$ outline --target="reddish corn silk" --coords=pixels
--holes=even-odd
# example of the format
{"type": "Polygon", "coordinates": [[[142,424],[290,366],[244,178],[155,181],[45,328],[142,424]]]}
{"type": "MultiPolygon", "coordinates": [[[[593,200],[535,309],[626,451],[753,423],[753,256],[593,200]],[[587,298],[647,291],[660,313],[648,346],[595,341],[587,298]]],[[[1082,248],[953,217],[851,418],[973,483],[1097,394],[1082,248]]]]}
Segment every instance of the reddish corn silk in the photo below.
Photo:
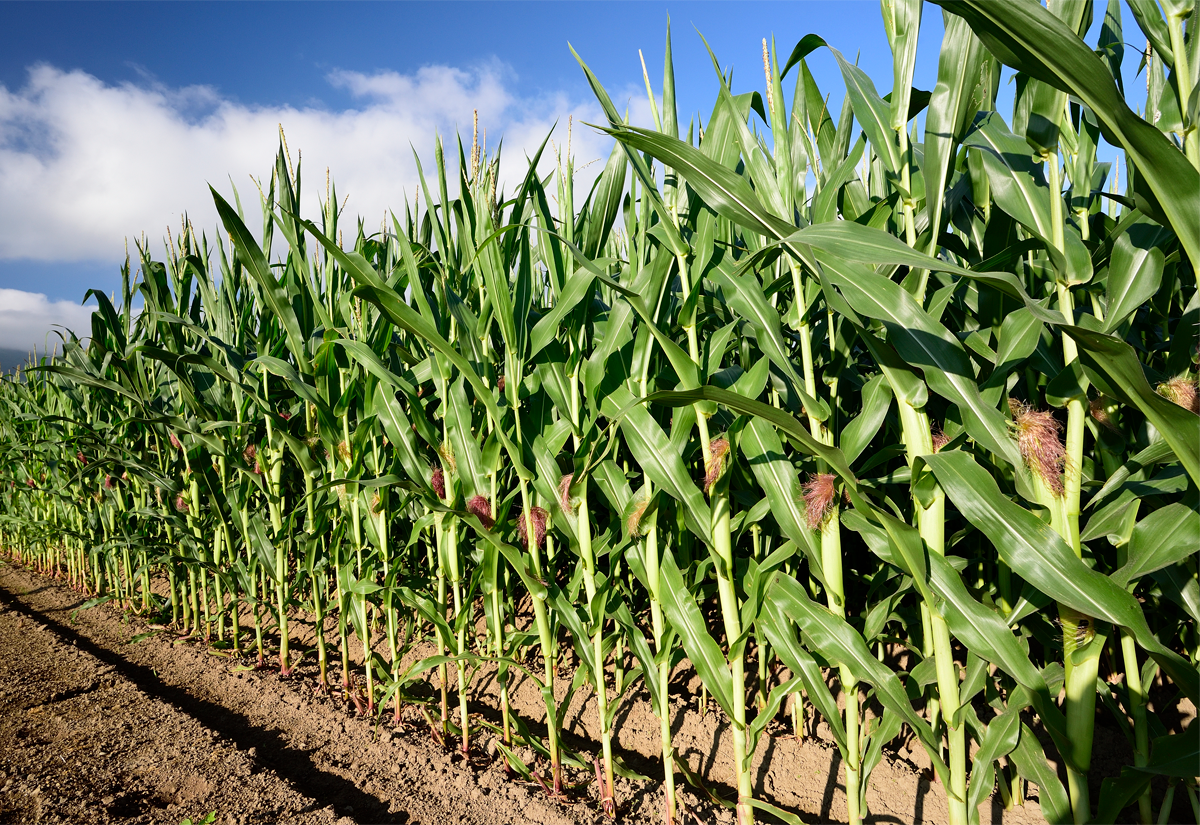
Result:
{"type": "MultiPolygon", "coordinates": [[[[544,546],[548,516],[547,511],[540,507],[536,506],[530,509],[528,520],[532,522],[534,543],[536,547],[540,549],[544,546]]],[[[518,511],[517,518],[518,535],[523,546],[528,547],[529,543],[527,531],[526,517],[523,511],[518,511]]]]}
{"type": "Polygon", "coordinates": [[[112,475],[105,475],[103,482],[103,488],[106,490],[113,490],[116,486],[116,481],[112,475]]]}
{"type": "Polygon", "coordinates": [[[712,487],[721,476],[724,469],[724,461],[729,451],[730,444],[726,438],[718,438],[710,441],[709,446],[708,457],[705,463],[706,471],[703,488],[706,494],[710,492],[712,487]]]}
{"type": "Polygon", "coordinates": [[[249,444],[243,452],[243,459],[248,464],[253,464],[253,473],[261,475],[263,471],[260,463],[258,459],[257,448],[255,444],[249,444]]]}
{"type": "Polygon", "coordinates": [[[1089,400],[1089,413],[1096,422],[1111,430],[1115,430],[1116,428],[1108,411],[1108,400],[1103,396],[1098,396],[1089,400]]]}
{"type": "Polygon", "coordinates": [[[934,426],[931,431],[931,440],[934,454],[938,452],[949,443],[950,439],[942,430],[940,427],[934,426]]]}
{"type": "Polygon", "coordinates": [[[1010,397],[1009,405],[1012,412],[1019,450],[1026,464],[1047,486],[1056,495],[1062,495],[1065,489],[1063,477],[1066,465],[1067,455],[1061,436],[1062,426],[1050,411],[1041,411],[1010,397]]]}
{"type": "Polygon", "coordinates": [[[490,529],[494,526],[495,522],[490,503],[487,498],[481,495],[475,495],[468,500],[466,507],[467,511],[477,517],[481,523],[486,529],[490,529]]]}
{"type": "Polygon", "coordinates": [[[76,455],[77,460],[86,465],[88,461],[84,454],[80,450],[76,455]]]}
{"type": "Polygon", "coordinates": [[[33,478],[27,478],[26,481],[27,486],[31,488],[36,488],[36,483],[33,478]]]}
{"type": "Polygon", "coordinates": [[[1176,377],[1158,386],[1158,393],[1174,403],[1192,412],[1200,414],[1200,392],[1198,392],[1196,380],[1188,377],[1176,377]]]}
{"type": "Polygon", "coordinates": [[[190,507],[186,499],[181,495],[176,495],[173,502],[173,506],[178,512],[186,514],[190,511],[190,507]]]}
{"type": "Polygon", "coordinates": [[[350,447],[346,441],[340,441],[336,447],[336,453],[339,459],[346,462],[350,462],[351,454],[350,447]]]}
{"type": "Polygon", "coordinates": [[[282,411],[278,414],[284,421],[288,421],[292,416],[291,412],[286,411],[282,411]]]}
{"type": "Polygon", "coordinates": [[[803,496],[806,512],[806,522],[810,529],[817,530],[833,508],[836,499],[835,476],[829,473],[810,474],[808,481],[802,485],[803,496]]]}
{"type": "Polygon", "coordinates": [[[443,471],[440,467],[436,467],[431,471],[430,481],[430,485],[439,499],[446,499],[446,491],[445,476],[443,471]]]}
{"type": "Polygon", "coordinates": [[[457,467],[455,457],[452,449],[452,445],[448,442],[444,442],[438,449],[438,453],[442,458],[449,472],[453,474],[457,472],[457,467]]]}
{"type": "Polygon", "coordinates": [[[564,511],[573,511],[570,496],[570,490],[573,480],[573,473],[562,475],[557,490],[560,503],[564,511]]]}
{"type": "Polygon", "coordinates": [[[505,375],[501,374],[498,378],[497,383],[497,388],[502,395],[505,391],[506,383],[505,375]]]}
{"type": "Polygon", "coordinates": [[[181,443],[178,437],[173,432],[169,432],[168,435],[169,441],[175,450],[181,449],[181,443]]]}
{"type": "Polygon", "coordinates": [[[641,499],[634,504],[626,520],[626,528],[629,535],[635,538],[641,537],[643,534],[641,521],[649,505],[649,499],[641,499]]]}

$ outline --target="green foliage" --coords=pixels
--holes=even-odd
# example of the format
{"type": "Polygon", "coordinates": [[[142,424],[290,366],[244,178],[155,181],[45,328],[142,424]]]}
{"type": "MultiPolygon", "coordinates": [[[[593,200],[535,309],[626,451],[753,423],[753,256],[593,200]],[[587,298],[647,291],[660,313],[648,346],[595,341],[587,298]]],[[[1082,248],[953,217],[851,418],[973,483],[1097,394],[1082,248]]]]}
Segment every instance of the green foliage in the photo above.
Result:
{"type": "MultiPolygon", "coordinates": [[[[741,822],[772,805],[754,797],[750,764],[770,721],[786,707],[825,718],[843,758],[851,821],[864,818],[871,770],[906,727],[927,751],[951,798],[947,822],[974,823],[986,795],[1034,782],[1049,820],[1082,822],[1136,805],[1139,820],[1154,819],[1148,776],[1194,793],[1194,733],[1147,719],[1148,685],[1162,672],[1162,702],[1197,698],[1200,418],[1197,414],[1197,240],[1196,20],[1174,4],[1130,3],[1157,72],[1146,101],[1126,101],[1120,81],[1121,7],[1110,3],[1097,51],[1084,42],[1091,4],[938,0],[948,14],[935,91],[911,89],[920,4],[883,3],[894,69],[890,93],[835,52],[848,92],[835,121],[805,62],[824,40],[805,36],[782,67],[765,42],[764,90],[736,94],[721,73],[712,117],[680,138],[670,40],[653,130],[624,124],[598,78],[579,60],[617,142],[578,209],[573,157],[539,177],[540,148],[514,193],[498,192],[499,157],[459,146],[457,169],[440,141],[420,198],[375,231],[341,226],[331,183],[316,222],[299,218],[300,177],[282,145],[260,204],[263,234],[257,239],[239,199],[213,192],[223,226],[213,245],[186,223],[161,262],[141,247],[116,302],[99,295],[90,333],[0,384],[0,546],[21,562],[63,574],[95,604],[112,600],[264,660],[274,633],[282,671],[292,668],[287,620],[298,611],[335,618],[343,694],[370,714],[418,703],[441,734],[471,748],[466,682],[483,661],[496,665],[502,753],[522,775],[533,776],[513,747],[531,744],[561,790],[564,769],[591,770],[592,758],[559,742],[559,719],[584,683],[597,692],[601,803],[613,812],[613,727],[632,686],[643,682],[663,723],[663,778],[671,817],[676,775],[697,781],[671,745],[671,670],[684,658],[730,722],[741,822]],[[1097,697],[1134,746],[1134,762],[1091,803],[1087,784],[1097,697]],[[507,702],[511,668],[530,676],[544,696],[546,735],[535,737],[507,702]],[[1125,189],[1096,157],[1101,139],[1124,152],[1125,189]],[[559,656],[569,645],[580,668],[558,701],[559,656]],[[1012,78],[1018,95],[1011,118],[995,110],[996,88],[1012,78]],[[404,670],[405,653],[424,641],[426,656],[404,670]],[[238,626],[239,604],[252,608],[254,631],[238,626]],[[352,674],[348,646],[358,643],[365,666],[352,674]]],[[[330,681],[325,639],[316,650],[321,681],[330,681]]]]}
{"type": "Polygon", "coordinates": [[[211,811],[202,819],[194,820],[190,818],[185,818],[179,825],[212,825],[216,819],[216,811],[211,811]]]}

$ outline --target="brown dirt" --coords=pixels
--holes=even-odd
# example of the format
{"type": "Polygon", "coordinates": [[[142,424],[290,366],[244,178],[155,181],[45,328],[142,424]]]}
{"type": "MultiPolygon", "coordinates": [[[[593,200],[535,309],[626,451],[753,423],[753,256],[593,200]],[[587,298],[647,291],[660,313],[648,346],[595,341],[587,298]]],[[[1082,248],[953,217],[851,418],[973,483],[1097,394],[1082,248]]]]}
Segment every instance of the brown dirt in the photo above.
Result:
{"type": "MultiPolygon", "coordinates": [[[[215,813],[217,823],[291,822],[318,825],[364,822],[435,823],[603,823],[594,789],[579,773],[573,802],[551,801],[540,788],[509,779],[500,765],[482,756],[470,767],[438,746],[420,723],[397,730],[354,715],[344,703],[317,692],[313,659],[306,658],[295,676],[282,681],[276,672],[237,669],[238,662],[162,633],[132,642],[148,625],[107,606],[78,611],[83,597],[54,581],[5,564],[0,571],[0,822],[177,823],[215,813]]],[[[817,733],[798,741],[779,728],[763,737],[755,764],[755,794],[811,823],[845,821],[844,778],[836,748],[817,733]]],[[[868,822],[944,822],[945,792],[918,768],[922,757],[905,749],[886,755],[871,776],[868,822]]],[[[718,795],[733,797],[728,725],[713,710],[702,715],[679,699],[675,739],[678,750],[718,795]]],[[[659,773],[658,723],[643,695],[632,694],[617,714],[619,755],[631,766],[652,777],[659,773]]],[[[619,780],[617,792],[624,822],[661,823],[662,795],[658,783],[619,780]]],[[[581,690],[565,716],[567,745],[592,751],[595,703],[581,690]]],[[[1044,822],[1031,785],[1025,805],[1006,812],[990,798],[980,809],[982,822],[1027,825],[1044,822]]],[[[732,812],[702,799],[685,785],[681,795],[699,822],[733,822],[732,812]]],[[[531,682],[514,685],[514,707],[537,731],[542,702],[531,682]]],[[[472,712],[487,720],[499,719],[487,690],[493,674],[483,669],[473,678],[472,712]]],[[[491,752],[494,739],[485,731],[475,738],[480,753],[491,752]]]]}

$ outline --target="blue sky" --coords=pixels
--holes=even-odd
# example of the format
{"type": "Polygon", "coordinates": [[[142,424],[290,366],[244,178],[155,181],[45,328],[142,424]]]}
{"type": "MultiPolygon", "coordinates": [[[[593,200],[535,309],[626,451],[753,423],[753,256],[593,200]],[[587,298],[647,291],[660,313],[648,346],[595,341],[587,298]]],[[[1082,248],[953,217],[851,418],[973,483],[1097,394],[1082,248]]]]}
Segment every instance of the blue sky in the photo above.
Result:
{"type": "MultiPolygon", "coordinates": [[[[109,83],[161,83],[169,86],[212,85],[225,97],[247,104],[346,108],[355,105],[349,93],[330,87],[326,76],[336,69],[369,74],[386,70],[407,73],[427,64],[466,67],[497,59],[508,67],[514,87],[524,96],[566,91],[577,97],[591,96],[567,45],[569,41],[607,85],[642,85],[636,51],[642,49],[656,87],[660,79],[667,18],[672,18],[681,108],[710,108],[714,76],[697,30],[706,37],[723,63],[760,77],[760,38],[775,36],[780,49],[788,51],[806,33],[817,32],[850,57],[861,51],[863,65],[872,76],[890,72],[890,58],[876,0],[846,0],[786,2],[547,2],[351,2],[197,2],[5,3],[7,24],[0,36],[0,83],[12,90],[25,84],[29,67],[42,61],[64,69],[81,69],[109,83]]],[[[934,62],[941,33],[941,11],[930,5],[922,25],[934,62]]],[[[931,81],[937,65],[927,62],[931,81]]]]}
{"type": "MultiPolygon", "coordinates": [[[[350,201],[348,212],[381,217],[386,207],[400,208],[415,179],[410,144],[427,159],[435,132],[470,134],[471,110],[478,107],[492,147],[501,132],[509,158],[538,143],[558,120],[555,141],[564,144],[566,118],[598,122],[599,110],[567,43],[578,50],[617,102],[645,124],[650,119],[637,51],[642,49],[655,90],[660,91],[666,24],[670,14],[681,122],[698,112],[706,121],[717,93],[713,69],[697,30],[705,36],[724,66],[733,66],[735,92],[762,88],[761,38],[774,36],[783,59],[802,36],[815,31],[861,65],[885,93],[891,87],[891,61],[877,0],[832,0],[828,2],[626,2],[375,3],[5,2],[0,13],[0,347],[39,344],[51,316],[85,329],[86,313],[76,306],[87,287],[116,287],[124,246],[144,233],[159,255],[167,226],[177,227],[184,211],[213,238],[216,221],[206,187],[210,182],[228,196],[234,185],[253,207],[253,176],[268,174],[281,122],[292,150],[304,153],[309,209],[314,209],[326,166],[350,201]]],[[[916,87],[933,89],[942,30],[941,10],[929,4],[924,11],[916,87]]],[[[844,93],[833,59],[822,49],[809,63],[836,111],[844,93]]],[[[606,154],[606,141],[577,124],[573,144],[580,163],[606,154]]]]}

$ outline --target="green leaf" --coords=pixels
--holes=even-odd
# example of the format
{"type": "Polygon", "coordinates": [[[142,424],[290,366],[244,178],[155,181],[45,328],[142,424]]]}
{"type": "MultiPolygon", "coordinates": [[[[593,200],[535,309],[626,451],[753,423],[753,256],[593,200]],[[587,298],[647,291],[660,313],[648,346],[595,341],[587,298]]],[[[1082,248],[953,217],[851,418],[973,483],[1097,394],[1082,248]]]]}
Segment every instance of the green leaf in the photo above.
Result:
{"type": "Polygon", "coordinates": [[[884,25],[893,54],[893,90],[890,95],[890,126],[893,131],[906,130],[908,122],[911,118],[910,103],[917,51],[918,35],[922,13],[922,0],[894,0],[880,7],[884,17],[884,25]]]}
{"type": "MultiPolygon", "coordinates": [[[[813,224],[833,223],[838,221],[838,198],[846,184],[856,179],[867,141],[864,136],[860,136],[847,155],[833,170],[828,176],[814,198],[810,216],[813,224]]],[[[888,209],[887,203],[883,202],[881,209],[888,209]]]]}
{"type": "Polygon", "coordinates": [[[554,305],[537,323],[532,330],[529,357],[533,358],[549,343],[554,340],[559,333],[559,328],[562,321],[589,293],[595,280],[595,273],[580,266],[567,280],[554,305]]]}
{"type": "Polygon", "coordinates": [[[1144,772],[1138,772],[1131,766],[1123,766],[1119,778],[1106,777],[1102,782],[1095,821],[1099,823],[1121,821],[1120,813],[1130,805],[1148,789],[1152,777],[1144,772]]]}
{"type": "Polygon", "coordinates": [[[462,485],[464,497],[469,497],[487,492],[486,487],[487,469],[484,465],[481,449],[473,431],[472,413],[461,378],[448,385],[448,392],[445,401],[445,418],[459,481],[462,485]]]}
{"type": "Polygon", "coordinates": [[[1103,332],[1113,333],[1127,317],[1149,301],[1160,288],[1165,259],[1161,250],[1152,244],[1157,232],[1145,224],[1135,224],[1118,238],[1112,252],[1106,288],[1106,313],[1103,332]]]}
{"type": "Polygon", "coordinates": [[[1108,539],[1112,544],[1119,546],[1128,542],[1135,524],[1141,502],[1138,496],[1131,490],[1125,490],[1114,501],[1094,512],[1088,520],[1080,538],[1080,542],[1087,542],[1103,537],[1108,539]]]}
{"type": "Polygon", "coordinates": [[[1038,786],[1040,807],[1047,821],[1056,825],[1065,825],[1074,821],[1072,817],[1069,798],[1061,781],[1048,764],[1034,732],[1026,725],[1022,723],[1018,745],[1011,753],[1011,757],[1022,777],[1038,786]]]}
{"type": "Polygon", "coordinates": [[[251,360],[248,364],[259,364],[268,371],[286,380],[289,388],[303,399],[329,414],[328,406],[320,396],[315,388],[307,384],[293,366],[279,359],[264,355],[251,360]]]}
{"type": "Polygon", "coordinates": [[[978,750],[971,758],[972,763],[968,793],[968,810],[976,811],[987,795],[993,788],[994,764],[1000,758],[1009,754],[1018,745],[1021,732],[1020,707],[1010,699],[1008,708],[989,723],[978,750]]]}
{"type": "Polygon", "coordinates": [[[1079,356],[1088,378],[1102,393],[1138,408],[1168,443],[1194,483],[1200,484],[1200,418],[1156,393],[1147,381],[1142,365],[1133,347],[1117,338],[1076,326],[1062,325],[1061,329],[1079,344],[1079,356]]]}
{"type": "Polygon", "coordinates": [[[278,581],[278,573],[276,563],[276,549],[268,536],[265,524],[260,515],[256,514],[249,521],[250,532],[245,536],[247,543],[253,546],[259,562],[266,571],[270,579],[278,581]]]}
{"type": "MultiPolygon", "coordinates": [[[[664,490],[683,505],[688,528],[711,546],[711,512],[701,492],[692,480],[678,451],[670,449],[668,437],[650,415],[645,405],[624,388],[620,388],[603,400],[604,415],[613,420],[620,419],[620,425],[627,444],[644,471],[657,487],[664,490]]],[[[649,400],[658,400],[652,395],[649,400]]]]}
{"type": "MultiPolygon", "coordinates": [[[[640,665],[645,684],[654,713],[661,718],[670,713],[670,708],[662,706],[662,694],[657,659],[652,653],[647,639],[635,621],[624,600],[620,600],[611,614],[625,631],[631,651],[640,665]]],[[[643,581],[643,587],[647,584],[643,581]]]]}
{"type": "Polygon", "coordinates": [[[668,621],[678,634],[686,652],[702,682],[730,719],[733,719],[733,686],[727,660],[709,631],[702,615],[671,553],[664,553],[661,564],[659,596],[668,621]]]}
{"type": "Polygon", "coordinates": [[[1195,193],[1200,190],[1200,174],[1162,132],[1131,112],[1103,61],[1069,27],[1034,0],[1015,0],[999,3],[988,0],[933,0],[949,12],[964,17],[992,53],[1003,62],[1076,97],[1096,114],[1107,141],[1124,149],[1152,191],[1192,262],[1200,261],[1200,210],[1195,209],[1195,193]]]}
{"type": "Polygon", "coordinates": [[[823,458],[850,488],[857,488],[857,481],[840,450],[821,443],[812,437],[806,428],[793,416],[775,407],[749,399],[737,393],[705,385],[695,390],[679,392],[671,391],[661,391],[647,396],[646,400],[674,406],[692,405],[703,400],[713,401],[739,413],[756,416],[769,422],[785,433],[812,455],[823,458]]]}
{"type": "Polygon", "coordinates": [[[899,715],[915,733],[930,755],[935,768],[944,781],[948,779],[944,762],[937,756],[939,744],[927,722],[915,713],[896,674],[874,656],[861,636],[845,620],[810,600],[798,582],[781,572],[775,572],[767,591],[767,605],[777,603],[781,611],[799,626],[807,645],[819,652],[831,665],[845,667],[855,679],[867,682],[875,688],[877,699],[888,709],[899,715]]]}
{"type": "Polygon", "coordinates": [[[1167,567],[1159,570],[1151,574],[1162,589],[1164,596],[1180,605],[1196,622],[1200,622],[1200,583],[1189,575],[1185,575],[1179,567],[1167,567]]]}
{"type": "Polygon", "coordinates": [[[792,362],[782,336],[782,327],[777,311],[770,305],[756,279],[751,274],[739,275],[713,270],[710,275],[723,289],[726,299],[738,314],[747,320],[756,332],[758,346],[779,369],[786,375],[801,398],[807,413],[822,421],[829,416],[828,406],[821,400],[814,398],[805,391],[805,383],[792,362]]]}
{"type": "Polygon", "coordinates": [[[936,603],[928,584],[927,546],[916,529],[871,504],[855,493],[850,494],[855,510],[844,513],[843,520],[847,527],[861,534],[871,551],[888,563],[897,567],[910,577],[924,601],[936,610],[936,603]]]}
{"type": "Polygon", "coordinates": [[[872,377],[863,388],[861,410],[842,431],[839,442],[848,462],[853,463],[876,435],[891,408],[892,390],[884,375],[880,373],[872,377]]]}
{"type": "MultiPolygon", "coordinates": [[[[643,189],[643,194],[650,200],[651,207],[660,219],[659,227],[665,234],[666,245],[677,255],[686,255],[688,251],[687,245],[682,239],[669,211],[663,201],[649,167],[638,152],[629,151],[629,144],[623,141],[617,142],[626,147],[626,154],[643,189]]],[[[569,48],[584,72],[589,84],[598,100],[612,129],[625,128],[619,113],[597,78],[574,49],[568,44],[569,48]]]]}
{"type": "Polygon", "coordinates": [[[1153,0],[1127,0],[1129,7],[1133,14],[1136,21],[1155,51],[1159,53],[1166,62],[1174,63],[1174,56],[1171,44],[1169,31],[1158,4],[1153,0]]]}
{"type": "Polygon", "coordinates": [[[1143,469],[1168,460],[1173,457],[1174,453],[1170,445],[1164,440],[1158,440],[1138,453],[1110,476],[1103,486],[1092,498],[1087,504],[1086,509],[1094,507],[1104,500],[1113,492],[1120,488],[1130,477],[1134,473],[1143,469]]]}
{"type": "MultiPolygon", "coordinates": [[[[463,374],[474,390],[477,398],[487,409],[494,421],[501,422],[504,418],[494,400],[490,388],[453,346],[443,338],[429,322],[401,301],[399,296],[385,286],[382,290],[372,286],[359,286],[352,292],[352,296],[364,298],[377,306],[393,323],[424,339],[463,374]]],[[[529,471],[522,462],[520,450],[512,441],[503,428],[496,428],[497,433],[515,469],[522,477],[530,478],[529,471]]]]}
{"type": "Polygon", "coordinates": [[[980,114],[964,142],[980,151],[992,194],[997,205],[1042,241],[1062,282],[1071,284],[1086,283],[1092,276],[1090,256],[1080,237],[1069,226],[1056,228],[1061,232],[1064,248],[1059,250],[1054,241],[1056,229],[1052,220],[1051,199],[1062,195],[1050,191],[1039,160],[1031,154],[1026,141],[1010,132],[998,114],[991,112],[980,114]]]}
{"type": "Polygon", "coordinates": [[[595,183],[591,200],[591,209],[585,212],[585,223],[576,234],[576,238],[581,238],[581,249],[586,256],[593,258],[598,256],[606,243],[614,221],[619,213],[624,190],[628,163],[626,153],[619,144],[615,144],[603,171],[595,183]]]}
{"type": "Polygon", "coordinates": [[[432,490],[428,486],[428,469],[424,461],[418,457],[413,437],[413,426],[396,397],[394,391],[381,382],[376,388],[372,413],[377,416],[411,480],[419,485],[432,496],[432,490]]]}
{"type": "Polygon", "coordinates": [[[956,147],[983,101],[975,100],[975,90],[981,79],[980,75],[991,59],[983,45],[961,18],[951,16],[946,19],[943,41],[939,55],[937,84],[931,96],[925,120],[924,167],[927,194],[926,206],[935,239],[943,229],[942,213],[946,190],[956,147]]]}
{"type": "Polygon", "coordinates": [[[722,164],[683,142],[652,131],[634,127],[622,126],[603,130],[621,143],[655,157],[677,170],[700,195],[707,205],[720,215],[767,237],[779,237],[792,231],[792,225],[773,215],[762,203],[746,179],[722,164]]]}
{"type": "MultiPolygon", "coordinates": [[[[966,269],[948,261],[923,254],[913,249],[898,238],[884,231],[850,221],[837,221],[829,223],[811,225],[792,232],[788,240],[821,250],[841,260],[874,266],[887,264],[918,269],[930,269],[947,272],[974,279],[986,279],[991,283],[1014,297],[1020,298],[1024,293],[1023,288],[1014,275],[1002,272],[980,272],[966,269]]],[[[817,256],[824,262],[828,258],[817,256]]]]}
{"type": "Polygon", "coordinates": [[[770,504],[771,514],[783,535],[805,550],[812,572],[821,582],[825,581],[822,569],[820,552],[814,540],[813,531],[808,529],[799,489],[799,480],[794,466],[786,457],[783,445],[774,427],[764,419],[755,417],[743,430],[738,440],[738,445],[770,504]]]}
{"type": "Polygon", "coordinates": [[[294,357],[301,372],[308,372],[310,368],[305,348],[305,337],[300,327],[298,318],[291,304],[286,288],[275,278],[259,245],[238,215],[215,189],[210,186],[210,191],[223,224],[238,252],[238,257],[254,279],[265,302],[284,329],[288,348],[294,357]]]}
{"type": "Polygon", "coordinates": [[[1200,763],[1200,738],[1190,731],[1182,734],[1173,734],[1155,738],[1151,744],[1151,758],[1144,767],[1134,767],[1135,770],[1163,776],[1179,777],[1187,779],[1196,777],[1196,765],[1200,763]]]}
{"type": "Polygon", "coordinates": [[[776,655],[792,672],[794,678],[798,678],[803,682],[807,697],[816,707],[829,726],[835,741],[845,759],[847,755],[847,739],[844,725],[834,696],[826,682],[821,669],[808,651],[797,642],[796,635],[791,629],[792,621],[777,602],[768,600],[765,604],[758,623],[776,655]]]}
{"type": "Polygon", "coordinates": [[[996,368],[987,382],[989,386],[999,386],[1001,381],[1029,357],[1036,349],[1044,325],[1026,308],[1022,307],[1006,317],[1001,325],[996,353],[996,368]]]}
{"type": "Polygon", "coordinates": [[[899,285],[863,267],[842,264],[825,267],[827,276],[840,290],[855,311],[884,323],[888,330],[890,341],[909,364],[921,369],[930,388],[957,405],[967,430],[979,443],[1020,471],[1023,464],[1004,417],[995,407],[988,404],[980,394],[969,359],[956,337],[921,308],[913,296],[899,285]]]}
{"type": "Polygon", "coordinates": [[[27,368],[29,372],[39,371],[62,375],[84,385],[106,390],[125,397],[132,401],[141,407],[144,403],[141,397],[136,393],[116,382],[101,377],[95,376],[78,369],[57,364],[46,364],[27,368]]]}
{"type": "Polygon", "coordinates": [[[1138,602],[1114,580],[1089,568],[1050,526],[1004,496],[993,478],[968,455],[960,450],[924,456],[947,495],[964,517],[989,538],[1011,569],[1051,598],[1079,612],[1129,629],[1141,646],[1148,651],[1189,698],[1200,694],[1200,675],[1177,654],[1165,647],[1153,634],[1138,602]]]}
{"type": "MultiPolygon", "coordinates": [[[[738,224],[768,237],[784,240],[794,228],[791,224],[778,218],[763,206],[746,180],[722,164],[710,158],[704,153],[679,140],[643,130],[622,127],[607,130],[621,142],[652,155],[678,171],[714,211],[738,224]]],[[[791,253],[811,267],[816,264],[804,248],[788,244],[791,253]]],[[[674,226],[667,219],[667,226],[674,226]]]]}
{"type": "Polygon", "coordinates": [[[1128,560],[1124,566],[1112,574],[1113,579],[1123,585],[1162,568],[1172,565],[1195,554],[1200,546],[1200,514],[1194,509],[1181,503],[1171,503],[1136,523],[1130,540],[1128,560]]]}
{"type": "Polygon", "coordinates": [[[1035,666],[1004,618],[972,597],[958,574],[943,556],[929,554],[930,584],[943,600],[941,612],[955,638],[980,658],[994,664],[1016,680],[1028,693],[1047,730],[1062,753],[1070,753],[1065,717],[1055,704],[1057,696],[1052,694],[1042,674],[1035,666]]]}
{"type": "Polygon", "coordinates": [[[533,598],[546,599],[549,595],[549,591],[545,583],[540,580],[528,565],[528,556],[517,548],[503,541],[499,535],[491,530],[484,527],[477,517],[472,514],[458,514],[462,521],[474,528],[475,532],[496,548],[518,575],[528,591],[533,598]]]}
{"type": "Polygon", "coordinates": [[[900,156],[896,134],[891,127],[891,107],[878,95],[874,84],[862,69],[846,62],[839,51],[826,44],[838,63],[855,116],[867,135],[875,152],[883,162],[886,170],[896,177],[898,182],[903,161],[900,156]]]}

